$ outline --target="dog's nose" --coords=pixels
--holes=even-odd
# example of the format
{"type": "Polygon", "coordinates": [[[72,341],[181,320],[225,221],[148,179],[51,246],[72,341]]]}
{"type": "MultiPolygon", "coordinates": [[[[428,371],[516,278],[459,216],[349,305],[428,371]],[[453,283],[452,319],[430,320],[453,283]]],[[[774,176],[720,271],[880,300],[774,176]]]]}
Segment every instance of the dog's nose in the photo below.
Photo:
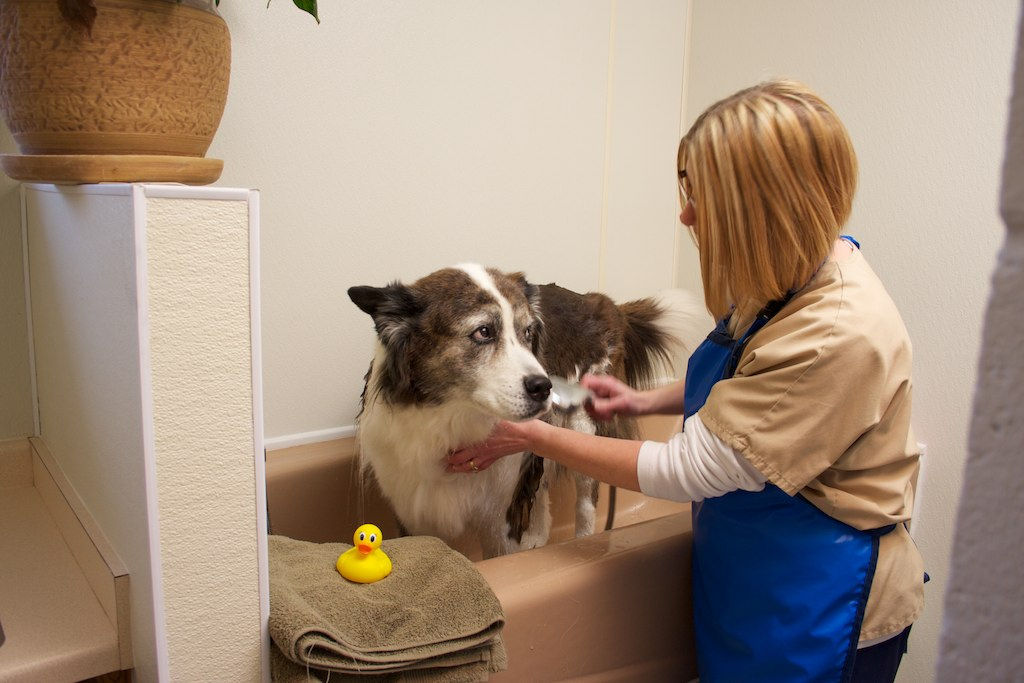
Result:
{"type": "Polygon", "coordinates": [[[527,377],[523,381],[525,390],[530,397],[535,400],[541,402],[546,401],[550,393],[552,385],[548,377],[544,375],[532,375],[527,377]]]}

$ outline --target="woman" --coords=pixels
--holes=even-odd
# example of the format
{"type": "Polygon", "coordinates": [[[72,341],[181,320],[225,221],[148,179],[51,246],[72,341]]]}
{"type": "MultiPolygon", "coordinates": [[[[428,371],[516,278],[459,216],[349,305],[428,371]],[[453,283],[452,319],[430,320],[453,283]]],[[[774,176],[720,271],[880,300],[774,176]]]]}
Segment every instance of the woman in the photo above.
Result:
{"type": "Polygon", "coordinates": [[[690,358],[685,381],[638,393],[608,376],[586,376],[582,382],[597,395],[588,410],[599,420],[617,414],[684,413],[684,431],[667,443],[622,441],[582,434],[540,422],[500,423],[486,442],[457,451],[449,459],[449,469],[459,472],[486,469],[495,459],[526,449],[617,486],[679,501],[693,501],[694,547],[693,588],[699,670],[702,681],[893,680],[911,627],[923,607],[922,562],[905,526],[911,514],[919,455],[911,430],[911,345],[897,310],[852,238],[838,235],[850,214],[858,168],[848,133],[832,109],[800,83],[772,81],[736,93],[703,112],[678,146],[681,220],[691,230],[698,247],[707,308],[720,323],[690,358]]]}

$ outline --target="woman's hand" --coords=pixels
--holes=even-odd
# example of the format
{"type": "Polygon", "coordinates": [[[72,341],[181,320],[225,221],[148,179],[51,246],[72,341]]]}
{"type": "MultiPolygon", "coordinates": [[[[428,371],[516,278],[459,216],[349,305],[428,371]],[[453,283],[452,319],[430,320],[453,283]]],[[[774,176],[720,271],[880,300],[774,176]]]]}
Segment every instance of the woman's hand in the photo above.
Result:
{"type": "Polygon", "coordinates": [[[634,491],[640,491],[637,476],[637,459],[641,442],[598,436],[559,427],[536,419],[518,423],[499,421],[486,441],[453,451],[447,458],[446,471],[456,473],[473,473],[485,470],[502,457],[512,454],[527,451],[562,464],[569,468],[605,482],[634,491]]]}
{"type": "Polygon", "coordinates": [[[516,453],[531,450],[531,431],[535,426],[536,420],[519,423],[499,421],[490,435],[485,441],[458,449],[448,455],[446,470],[450,472],[464,472],[473,473],[485,470],[498,459],[516,453]]]}
{"type": "Polygon", "coordinates": [[[645,396],[611,375],[594,375],[588,374],[581,378],[580,384],[593,392],[594,398],[586,403],[586,408],[589,414],[596,419],[604,421],[610,419],[616,415],[639,415],[646,414],[649,410],[645,396]]]}

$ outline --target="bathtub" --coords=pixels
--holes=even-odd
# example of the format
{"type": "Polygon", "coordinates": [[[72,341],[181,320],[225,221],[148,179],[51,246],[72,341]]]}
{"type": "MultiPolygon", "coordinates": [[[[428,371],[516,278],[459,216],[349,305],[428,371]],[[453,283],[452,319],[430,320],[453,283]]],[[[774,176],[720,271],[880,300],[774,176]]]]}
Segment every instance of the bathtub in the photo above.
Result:
{"type": "MultiPolygon", "coordinates": [[[[689,505],[657,500],[629,491],[617,490],[612,510],[608,486],[601,485],[597,528],[606,530],[584,538],[573,538],[574,490],[567,480],[553,490],[551,542],[545,547],[483,561],[478,544],[468,538],[457,539],[452,546],[474,561],[502,604],[507,619],[503,633],[510,669],[491,678],[497,681],[585,680],[590,681],[689,680],[696,677],[690,598],[690,549],[692,540],[689,505]]],[[[270,532],[313,542],[349,542],[356,526],[369,520],[381,527],[385,539],[398,535],[395,517],[378,492],[360,490],[355,475],[355,442],[351,438],[267,452],[266,470],[270,532]]],[[[663,440],[680,428],[678,418],[650,417],[641,420],[643,438],[663,440]]]]}

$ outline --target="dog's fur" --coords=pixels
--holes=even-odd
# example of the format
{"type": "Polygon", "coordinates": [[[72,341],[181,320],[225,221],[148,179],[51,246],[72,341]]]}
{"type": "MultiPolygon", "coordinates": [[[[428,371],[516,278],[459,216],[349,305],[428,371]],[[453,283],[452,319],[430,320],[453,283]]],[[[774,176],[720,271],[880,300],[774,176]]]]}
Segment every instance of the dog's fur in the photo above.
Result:
{"type": "MultiPolygon", "coordinates": [[[[550,528],[548,486],[561,467],[529,453],[503,457],[478,474],[446,473],[445,459],[450,450],[484,440],[499,419],[520,421],[538,417],[579,431],[635,439],[635,422],[625,417],[595,424],[581,408],[566,415],[551,411],[549,373],[577,379],[586,373],[609,373],[636,387],[649,382],[659,360],[667,360],[676,342],[662,322],[666,311],[651,298],[618,305],[602,294],[578,294],[553,285],[532,286],[521,273],[507,274],[470,263],[434,272],[408,286],[395,282],[383,287],[353,287],[347,292],[354,303],[374,319],[378,344],[366,378],[357,428],[363,469],[372,473],[407,533],[434,535],[450,542],[467,530],[476,532],[485,556],[489,557],[546,544],[550,528]]],[[[576,488],[576,536],[593,533],[597,482],[573,472],[576,488]]]]}

